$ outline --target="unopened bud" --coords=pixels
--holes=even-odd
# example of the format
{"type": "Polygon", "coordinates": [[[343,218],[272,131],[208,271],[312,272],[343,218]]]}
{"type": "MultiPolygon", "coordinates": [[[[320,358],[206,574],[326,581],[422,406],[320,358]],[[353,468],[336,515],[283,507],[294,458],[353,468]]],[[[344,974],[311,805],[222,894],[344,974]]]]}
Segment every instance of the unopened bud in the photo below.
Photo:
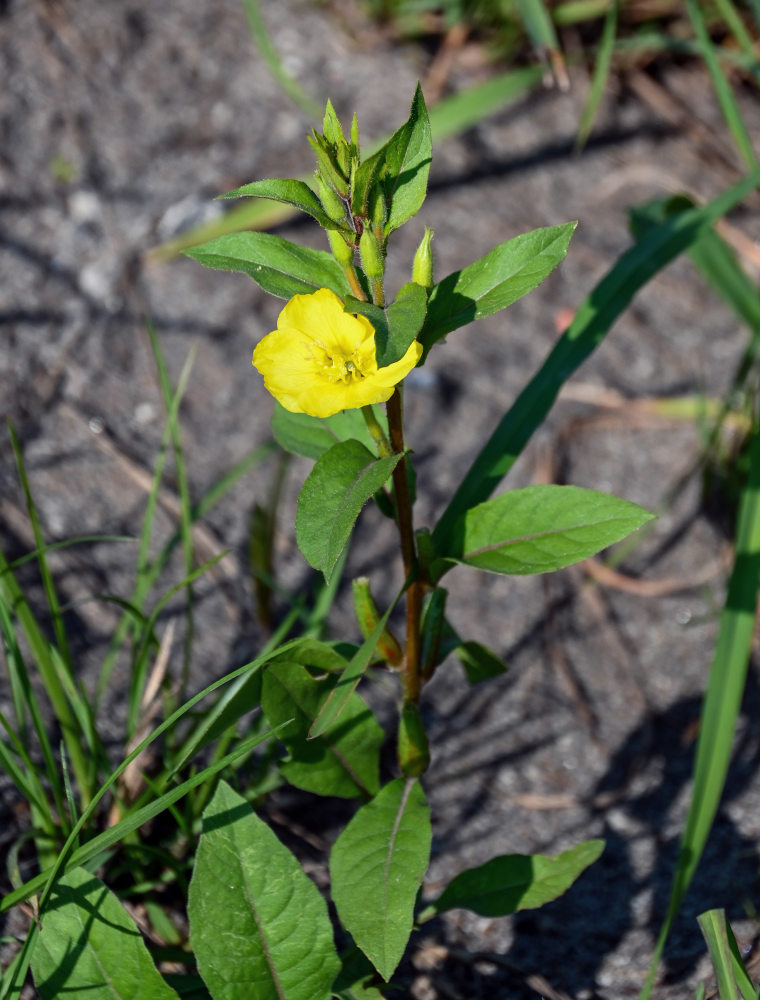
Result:
{"type": "Polygon", "coordinates": [[[327,234],[332,252],[335,258],[341,266],[353,265],[354,251],[352,247],[348,245],[340,233],[334,230],[327,230],[327,234]]]}
{"type": "Polygon", "coordinates": [[[422,240],[414,256],[412,272],[412,281],[430,290],[434,283],[434,261],[431,243],[434,234],[431,228],[425,226],[425,232],[422,240]]]}
{"type": "Polygon", "coordinates": [[[382,229],[386,220],[387,207],[385,197],[381,187],[378,185],[371,190],[370,199],[369,214],[373,227],[382,229]]]}
{"type": "Polygon", "coordinates": [[[362,266],[368,278],[374,280],[382,278],[385,268],[384,256],[377,238],[368,226],[365,226],[360,239],[360,251],[362,266]]]}
{"type": "MultiPolygon", "coordinates": [[[[371,593],[368,577],[358,577],[352,581],[355,614],[362,634],[366,639],[371,635],[380,620],[380,616],[371,593]]],[[[376,646],[377,653],[391,666],[398,667],[402,662],[403,654],[400,644],[390,630],[386,627],[382,632],[376,646]]]]}
{"type": "Polygon", "coordinates": [[[325,182],[320,173],[317,171],[317,180],[319,192],[319,196],[326,213],[330,219],[336,222],[345,223],[346,219],[346,204],[329,184],[325,182]]]}
{"type": "Polygon", "coordinates": [[[418,704],[408,700],[403,705],[399,721],[398,741],[397,745],[398,763],[403,775],[407,777],[418,777],[425,772],[430,762],[429,743],[422,720],[418,704]]]}

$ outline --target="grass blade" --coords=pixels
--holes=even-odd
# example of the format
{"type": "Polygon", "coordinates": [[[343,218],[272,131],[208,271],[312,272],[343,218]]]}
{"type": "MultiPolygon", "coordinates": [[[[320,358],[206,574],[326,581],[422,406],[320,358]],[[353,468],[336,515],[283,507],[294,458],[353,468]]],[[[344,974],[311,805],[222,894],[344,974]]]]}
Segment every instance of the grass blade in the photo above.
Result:
{"type": "Polygon", "coordinates": [[[649,997],[663,948],[681,903],[699,862],[720,801],[729,764],[733,739],[747,672],[757,608],[758,584],[760,580],[760,428],[756,423],[750,445],[750,466],[749,479],[740,499],[734,566],[730,579],[706,695],[703,704],[699,737],[697,745],[692,796],[681,842],[679,857],[666,916],[659,935],[649,975],[640,999],[649,997]]]}
{"type": "Polygon", "coordinates": [[[541,368],[505,415],[473,463],[433,532],[433,537],[438,553],[452,551],[458,524],[467,510],[488,498],[511,467],[536,428],[550,410],[563,384],[599,344],[635,295],[659,270],[694,243],[706,228],[731,209],[760,184],[760,170],[756,170],[706,205],[667,220],[652,230],[620,257],[613,267],[581,305],[572,323],[552,350],[541,368]]]}
{"type": "Polygon", "coordinates": [[[259,0],[242,0],[251,33],[257,46],[272,75],[282,89],[294,102],[298,107],[311,117],[319,116],[321,112],[320,105],[310,97],[295,79],[288,74],[267,31],[261,12],[259,0]]]}
{"type": "Polygon", "coordinates": [[[753,149],[751,140],[732,90],[717,58],[698,0],[686,0],[686,7],[695,31],[701,54],[710,75],[715,93],[727,124],[738,150],[748,169],[756,169],[759,163],[753,149]]]}
{"type": "Polygon", "coordinates": [[[576,151],[582,149],[591,133],[601,101],[608,76],[614,47],[617,25],[619,0],[612,0],[606,14],[602,34],[597,52],[595,66],[588,98],[583,110],[576,138],[576,151]]]}

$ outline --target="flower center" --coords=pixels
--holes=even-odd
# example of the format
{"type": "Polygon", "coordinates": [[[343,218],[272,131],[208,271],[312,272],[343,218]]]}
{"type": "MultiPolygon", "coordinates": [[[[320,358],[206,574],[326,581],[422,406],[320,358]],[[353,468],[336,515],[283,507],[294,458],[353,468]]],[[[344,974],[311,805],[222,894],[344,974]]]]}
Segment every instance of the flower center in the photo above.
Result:
{"type": "Polygon", "coordinates": [[[351,384],[363,380],[365,376],[360,367],[356,350],[349,358],[341,353],[331,354],[325,351],[322,367],[322,374],[332,383],[338,383],[351,384]]]}

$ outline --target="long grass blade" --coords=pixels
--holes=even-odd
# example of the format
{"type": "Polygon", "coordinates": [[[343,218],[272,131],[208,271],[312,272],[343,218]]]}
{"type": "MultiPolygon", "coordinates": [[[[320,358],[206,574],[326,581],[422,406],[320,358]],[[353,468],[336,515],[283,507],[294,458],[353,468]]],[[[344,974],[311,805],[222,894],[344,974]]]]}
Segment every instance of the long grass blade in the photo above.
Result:
{"type": "Polygon", "coordinates": [[[505,415],[473,463],[433,532],[436,549],[442,555],[454,550],[452,545],[461,518],[468,509],[487,499],[511,467],[536,428],[549,412],[563,384],[599,344],[635,295],[659,270],[694,243],[704,230],[737,204],[760,183],[760,170],[755,170],[743,180],[706,205],[663,222],[625,252],[581,305],[573,321],[551,352],[541,368],[505,415]]]}
{"type": "Polygon", "coordinates": [[[717,57],[706,25],[701,7],[698,0],[686,0],[686,7],[694,29],[703,59],[710,75],[715,93],[727,125],[742,158],[748,169],[756,169],[758,163],[749,134],[744,123],[737,101],[717,57]]]}
{"type": "Polygon", "coordinates": [[[36,550],[39,554],[37,560],[60,656],[70,672],[72,668],[71,659],[63,620],[55,586],[46,557],[46,547],[36,506],[34,502],[19,441],[12,423],[8,421],[9,434],[30,522],[35,540],[36,550]]]}
{"type": "Polygon", "coordinates": [[[750,469],[748,482],[741,495],[736,538],[734,567],[730,579],[707,690],[704,700],[694,770],[694,781],[690,805],[681,841],[679,857],[666,916],[661,929],[648,979],[641,994],[641,1000],[650,995],[660,957],[683,898],[691,882],[702,854],[724,787],[741,700],[744,689],[757,611],[758,584],[760,580],[760,428],[756,422],[750,445],[750,469]]]}
{"type": "Polygon", "coordinates": [[[258,0],[242,0],[251,33],[256,44],[272,75],[282,89],[307,115],[314,117],[320,114],[321,109],[318,103],[312,99],[296,80],[288,74],[266,29],[258,0]]]}
{"type": "Polygon", "coordinates": [[[618,16],[619,0],[612,0],[606,14],[596,59],[589,95],[583,110],[576,138],[576,150],[582,149],[591,133],[600,105],[609,73],[614,46],[618,16]]]}
{"type": "MultiPolygon", "coordinates": [[[[153,324],[148,322],[147,327],[155,362],[159,377],[159,382],[167,414],[167,424],[172,442],[180,507],[180,533],[184,563],[185,576],[191,575],[194,565],[194,542],[192,528],[192,507],[187,469],[178,418],[178,411],[174,405],[174,398],[176,394],[173,389],[163,353],[153,324]]],[[[192,584],[187,584],[186,625],[183,662],[179,691],[180,701],[184,696],[189,678],[191,657],[194,634],[194,606],[195,600],[192,584]]]]}

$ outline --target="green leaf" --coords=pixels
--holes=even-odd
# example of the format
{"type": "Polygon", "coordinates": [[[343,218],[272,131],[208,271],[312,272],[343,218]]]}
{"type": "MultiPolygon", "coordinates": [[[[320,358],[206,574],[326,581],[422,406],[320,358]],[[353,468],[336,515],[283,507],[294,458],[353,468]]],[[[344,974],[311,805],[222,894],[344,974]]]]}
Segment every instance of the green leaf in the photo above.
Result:
{"type": "Polygon", "coordinates": [[[452,331],[482,317],[490,315],[510,305],[536,287],[565,258],[570,240],[577,223],[573,222],[561,225],[533,230],[500,244],[483,257],[461,270],[454,272],[432,287],[430,294],[427,315],[420,338],[427,354],[433,344],[452,331]]]}
{"type": "Polygon", "coordinates": [[[166,983],[157,970],[138,929],[117,898],[100,880],[81,869],[72,869],[57,882],[49,899],[31,964],[40,1000],[58,1000],[62,996],[98,1000],[120,1000],[124,997],[138,997],[142,1000],[167,1000],[178,995],[166,983]]]}
{"type": "Polygon", "coordinates": [[[380,747],[384,741],[384,734],[368,707],[358,695],[352,694],[344,708],[340,724],[318,739],[308,739],[309,729],[336,680],[334,676],[325,680],[317,680],[297,663],[280,662],[270,665],[263,677],[262,708],[269,722],[276,725],[292,720],[281,732],[280,738],[290,752],[290,759],[280,765],[281,772],[292,785],[317,794],[351,798],[364,795],[367,799],[379,790],[380,747]]]}
{"type": "Polygon", "coordinates": [[[334,445],[319,458],[304,484],[299,497],[296,521],[296,531],[298,546],[309,564],[324,573],[327,581],[330,577],[341,553],[347,543],[354,523],[364,504],[388,479],[402,455],[396,454],[378,460],[360,441],[348,440],[334,445]]]}
{"type": "Polygon", "coordinates": [[[354,314],[360,314],[366,317],[375,329],[376,357],[378,367],[385,367],[401,359],[416,338],[422,327],[425,318],[427,306],[427,293],[423,287],[414,283],[407,283],[400,290],[394,302],[384,309],[369,302],[359,300],[351,296],[346,299],[345,311],[354,314]]]}
{"type": "Polygon", "coordinates": [[[741,992],[742,1000],[756,1000],[757,992],[753,987],[737,949],[735,940],[726,919],[724,909],[714,909],[701,914],[697,918],[708,948],[715,971],[719,998],[737,998],[741,992]]]}
{"type": "Polygon", "coordinates": [[[334,727],[372,659],[376,647],[398,598],[398,596],[390,605],[371,633],[356,651],[322,705],[310,730],[309,739],[314,739],[326,733],[334,727]]]}
{"type": "Polygon", "coordinates": [[[189,892],[188,909],[191,942],[201,976],[215,1000],[312,1000],[330,1000],[332,984],[340,969],[325,901],[294,857],[268,827],[226,783],[221,782],[203,817],[203,828],[189,892]]]}
{"type": "MultiPolygon", "coordinates": [[[[375,447],[360,409],[343,410],[327,418],[318,418],[306,414],[289,412],[276,401],[271,425],[274,436],[280,446],[291,453],[314,459],[318,459],[337,442],[355,439],[365,444],[371,450],[375,447]]],[[[374,405],[373,410],[376,418],[387,433],[387,417],[383,408],[374,405]]]]}
{"type": "Polygon", "coordinates": [[[252,232],[230,233],[184,251],[184,253],[211,268],[245,273],[270,294],[287,300],[296,294],[309,294],[321,288],[329,288],[343,299],[349,291],[343,271],[333,256],[327,252],[299,246],[273,234],[252,232]]]}
{"type": "Polygon", "coordinates": [[[385,169],[387,178],[384,186],[389,215],[385,225],[385,237],[414,216],[424,202],[432,154],[432,141],[430,124],[422,90],[418,83],[413,99],[408,120],[389,140],[385,153],[385,169]]]}
{"type": "Polygon", "coordinates": [[[383,1000],[383,996],[377,987],[372,984],[377,975],[373,967],[364,954],[354,946],[350,950],[341,954],[342,970],[333,985],[334,994],[341,1000],[383,1000]]]}
{"type": "Polygon", "coordinates": [[[497,573],[520,575],[548,572],[576,563],[620,540],[655,516],[634,503],[600,492],[572,486],[538,485],[505,493],[468,511],[464,520],[463,549],[454,558],[459,562],[497,573]]]}
{"type": "Polygon", "coordinates": [[[584,842],[556,856],[536,855],[504,855],[496,857],[478,867],[462,872],[452,880],[438,899],[424,910],[418,919],[426,920],[439,913],[455,908],[466,908],[482,916],[503,916],[527,909],[537,908],[563,894],[576,880],[585,869],[598,859],[605,847],[604,841],[598,839],[584,842]]]}
{"type": "Polygon", "coordinates": [[[663,223],[623,254],[581,305],[572,323],[549,354],[539,370],[498,424],[469,469],[433,532],[433,542],[442,552],[451,549],[451,537],[465,511],[488,498],[511,468],[527,442],[553,405],[562,386],[602,341],[611,327],[639,290],[655,274],[680,253],[690,247],[708,227],[760,185],[760,169],[751,174],[706,205],[663,223]]]}
{"type": "Polygon", "coordinates": [[[477,641],[463,641],[456,650],[456,654],[462,665],[468,682],[474,685],[504,674],[508,671],[507,665],[492,651],[477,641]]]}
{"type": "Polygon", "coordinates": [[[428,807],[422,788],[415,779],[397,779],[384,787],[376,798],[359,810],[339,837],[332,850],[330,862],[332,894],[341,922],[387,982],[402,957],[412,929],[414,903],[428,864],[432,837],[428,807]]]}
{"type": "Polygon", "coordinates": [[[304,181],[295,179],[262,179],[242,186],[220,197],[224,199],[243,196],[258,197],[285,203],[310,215],[325,229],[338,229],[342,227],[327,215],[318,197],[304,181]]]}

